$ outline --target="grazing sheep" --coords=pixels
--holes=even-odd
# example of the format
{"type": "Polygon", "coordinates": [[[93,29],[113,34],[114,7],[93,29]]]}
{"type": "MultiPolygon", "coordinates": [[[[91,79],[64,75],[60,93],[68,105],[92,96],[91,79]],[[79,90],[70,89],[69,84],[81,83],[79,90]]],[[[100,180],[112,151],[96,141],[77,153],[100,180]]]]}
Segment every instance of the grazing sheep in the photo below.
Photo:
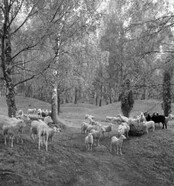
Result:
{"type": "Polygon", "coordinates": [[[101,134],[102,136],[101,131],[102,130],[97,130],[93,129],[89,132],[92,133],[94,141],[96,141],[96,146],[100,146],[99,143],[99,142],[101,138],[101,134]]]}
{"type": "Polygon", "coordinates": [[[154,130],[155,132],[155,122],[153,121],[145,121],[144,120],[143,125],[145,128],[147,134],[148,132],[148,131],[151,127],[153,132],[154,130]]]}
{"type": "Polygon", "coordinates": [[[132,125],[136,125],[134,126],[140,125],[140,118],[128,118],[128,124],[129,126],[132,125]]]}
{"type": "Polygon", "coordinates": [[[129,118],[120,114],[119,113],[118,118],[119,116],[122,122],[127,122],[128,123],[129,122],[129,118]]]}
{"type": "Polygon", "coordinates": [[[93,129],[97,130],[101,127],[97,125],[92,125],[88,124],[86,131],[87,133],[91,133],[89,132],[93,129]]]}
{"type": "Polygon", "coordinates": [[[109,134],[112,130],[113,128],[113,124],[111,123],[107,126],[105,126],[101,127],[101,130],[104,137],[104,133],[107,132],[108,132],[108,137],[109,135],[109,134]]]}
{"type": "Polygon", "coordinates": [[[110,148],[110,152],[112,152],[112,150],[117,153],[118,156],[119,152],[120,150],[120,155],[122,155],[122,148],[123,140],[127,138],[123,135],[122,135],[118,138],[115,136],[114,135],[111,139],[110,148]]]}
{"type": "Polygon", "coordinates": [[[44,121],[48,126],[49,123],[53,123],[53,121],[51,117],[50,116],[46,116],[45,118],[44,116],[44,121]]]}
{"type": "Polygon", "coordinates": [[[106,121],[111,122],[116,122],[117,123],[121,122],[121,118],[120,117],[116,117],[106,116],[106,121]]]}
{"type": "Polygon", "coordinates": [[[20,139],[23,144],[22,134],[23,136],[23,130],[26,125],[24,121],[20,119],[13,118],[9,118],[10,122],[7,124],[3,125],[2,129],[4,137],[4,142],[6,146],[7,142],[6,143],[7,136],[11,141],[11,147],[13,147],[13,143],[15,136],[17,139],[17,143],[19,139],[20,139]]]}
{"type": "Polygon", "coordinates": [[[36,108],[32,109],[28,109],[27,113],[30,114],[36,114],[37,110],[36,108]]]}
{"type": "Polygon", "coordinates": [[[19,116],[23,116],[24,114],[23,110],[21,108],[17,113],[16,115],[19,116]]]}
{"type": "Polygon", "coordinates": [[[91,115],[87,114],[85,115],[85,119],[94,119],[95,117],[91,115]]]}
{"type": "Polygon", "coordinates": [[[39,138],[38,147],[39,151],[40,149],[40,147],[43,143],[46,147],[46,151],[48,151],[48,142],[51,141],[52,141],[53,136],[55,132],[55,130],[54,129],[49,127],[44,121],[40,120],[35,120],[31,122],[31,126],[30,130],[32,139],[34,140],[36,136],[37,137],[39,138]]]}
{"type": "Polygon", "coordinates": [[[35,138],[37,138],[38,132],[38,127],[41,123],[41,120],[37,121],[39,120],[33,120],[31,123],[30,131],[31,137],[34,141],[35,138]]]}
{"type": "Polygon", "coordinates": [[[85,122],[84,121],[81,127],[81,133],[86,133],[87,131],[87,127],[88,129],[89,124],[85,122]]]}
{"type": "Polygon", "coordinates": [[[92,147],[93,143],[94,139],[93,141],[93,137],[92,133],[89,133],[85,138],[85,142],[86,148],[87,150],[91,150],[92,152],[92,147]]]}
{"type": "Polygon", "coordinates": [[[89,124],[94,125],[98,124],[97,123],[94,119],[90,118],[88,118],[89,120],[89,124]]]}
{"type": "Polygon", "coordinates": [[[109,116],[106,116],[106,121],[112,121],[113,117],[109,116]]]}
{"type": "Polygon", "coordinates": [[[155,122],[156,123],[162,123],[163,127],[162,127],[164,130],[164,126],[167,130],[167,125],[166,120],[164,115],[159,115],[158,113],[154,113],[151,117],[151,120],[155,122]]]}
{"type": "Polygon", "coordinates": [[[119,125],[118,130],[118,132],[119,136],[124,135],[126,135],[126,137],[130,136],[128,135],[130,130],[130,126],[125,122],[123,122],[119,125]]]}

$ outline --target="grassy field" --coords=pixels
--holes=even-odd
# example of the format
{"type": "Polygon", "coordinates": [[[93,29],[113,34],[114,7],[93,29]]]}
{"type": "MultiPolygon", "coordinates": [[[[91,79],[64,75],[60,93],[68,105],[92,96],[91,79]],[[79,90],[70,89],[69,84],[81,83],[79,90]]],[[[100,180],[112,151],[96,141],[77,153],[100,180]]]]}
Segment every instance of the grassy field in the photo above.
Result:
{"type": "MultiPolygon", "coordinates": [[[[84,120],[85,114],[92,114],[103,124],[107,124],[104,121],[106,116],[114,116],[120,113],[120,103],[115,103],[103,106],[99,108],[93,105],[81,103],[76,105],[72,104],[68,104],[62,105],[61,109],[60,120],[67,125],[67,129],[55,135],[53,142],[49,145],[47,153],[43,148],[38,152],[37,142],[30,139],[29,133],[30,123],[27,123],[24,139],[24,144],[14,144],[14,149],[4,145],[4,141],[2,135],[0,135],[0,185],[3,186],[85,186],[168,186],[174,186],[174,128],[173,130],[174,121],[170,121],[167,130],[162,128],[157,124],[155,132],[149,132],[149,134],[138,137],[131,137],[124,141],[123,150],[123,156],[118,156],[109,152],[109,147],[110,137],[104,137],[101,141],[101,146],[95,149],[91,152],[87,152],[84,145],[84,140],[85,136],[81,134],[79,128],[84,120]]],[[[162,113],[159,101],[149,100],[147,101],[136,101],[131,115],[135,115],[148,110],[152,112],[156,111],[162,113]]],[[[20,97],[16,97],[16,102],[18,109],[23,109],[25,113],[29,107],[36,108],[50,109],[50,104],[29,98],[20,97]]],[[[7,109],[5,100],[1,96],[0,101],[0,114],[7,115],[7,109]]],[[[112,136],[117,132],[113,131],[112,136]]]]}

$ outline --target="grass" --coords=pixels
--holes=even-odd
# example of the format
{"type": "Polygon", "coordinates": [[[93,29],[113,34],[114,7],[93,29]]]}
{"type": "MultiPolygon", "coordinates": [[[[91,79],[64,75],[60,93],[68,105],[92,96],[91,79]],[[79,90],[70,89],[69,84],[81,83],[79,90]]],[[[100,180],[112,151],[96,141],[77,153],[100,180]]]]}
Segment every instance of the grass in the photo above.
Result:
{"type": "MultiPolygon", "coordinates": [[[[60,119],[68,126],[66,130],[56,134],[54,137],[54,142],[48,145],[49,150],[47,153],[42,147],[41,151],[38,151],[37,142],[30,139],[29,133],[30,123],[27,124],[24,137],[24,145],[15,143],[13,148],[4,145],[3,137],[0,134],[0,185],[5,186],[11,185],[16,186],[38,186],[55,186],[99,186],[97,185],[105,186],[148,186],[165,186],[163,185],[172,186],[174,182],[174,136],[173,122],[171,121],[167,130],[162,130],[158,124],[155,132],[149,132],[148,135],[144,135],[140,137],[132,137],[124,141],[123,150],[123,156],[118,156],[109,152],[109,147],[110,137],[104,137],[101,141],[101,148],[96,148],[91,152],[87,152],[84,145],[84,135],[80,134],[80,127],[82,122],[85,121],[84,117],[87,113],[92,114],[100,121],[105,124],[104,120],[106,116],[114,116],[120,113],[120,103],[115,103],[99,107],[88,104],[81,103],[76,105],[72,104],[68,104],[62,105],[61,110],[60,119]]],[[[50,104],[30,98],[18,97],[17,96],[16,101],[18,109],[23,109],[25,113],[30,106],[32,108],[39,108],[50,109],[50,104]]],[[[131,115],[135,115],[152,108],[152,112],[155,111],[162,113],[160,103],[154,100],[136,101],[131,115]]],[[[1,96],[0,101],[0,114],[7,114],[7,109],[5,100],[1,96]]],[[[114,130],[111,135],[115,134],[114,130]]]]}

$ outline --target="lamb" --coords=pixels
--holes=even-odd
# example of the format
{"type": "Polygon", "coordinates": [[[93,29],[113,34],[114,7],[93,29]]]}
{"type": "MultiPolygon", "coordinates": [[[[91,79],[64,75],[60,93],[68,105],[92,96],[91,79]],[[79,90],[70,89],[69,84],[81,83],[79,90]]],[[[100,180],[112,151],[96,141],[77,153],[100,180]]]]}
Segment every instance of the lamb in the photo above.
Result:
{"type": "Polygon", "coordinates": [[[144,121],[143,124],[143,126],[145,126],[146,133],[148,133],[148,131],[151,127],[153,132],[154,130],[155,132],[155,122],[153,121],[144,121]]]}
{"type": "Polygon", "coordinates": [[[141,112],[139,117],[139,121],[142,122],[146,121],[146,118],[143,112],[141,112]]]}
{"type": "Polygon", "coordinates": [[[92,133],[89,133],[85,138],[85,142],[86,148],[87,150],[91,150],[92,152],[92,147],[93,143],[94,139],[93,141],[93,137],[92,133]]]}
{"type": "Polygon", "coordinates": [[[127,138],[123,135],[122,135],[118,138],[115,136],[114,135],[111,139],[110,148],[111,153],[112,151],[112,150],[116,152],[118,156],[120,150],[120,155],[122,155],[122,148],[123,140],[127,138]]]}
{"type": "Polygon", "coordinates": [[[7,140],[6,142],[7,136],[11,141],[11,147],[13,147],[13,143],[15,136],[17,139],[17,143],[20,137],[22,143],[23,143],[22,134],[23,134],[23,130],[26,125],[24,121],[20,119],[13,118],[9,118],[9,123],[2,126],[2,130],[3,132],[5,145],[7,144],[7,140]]]}

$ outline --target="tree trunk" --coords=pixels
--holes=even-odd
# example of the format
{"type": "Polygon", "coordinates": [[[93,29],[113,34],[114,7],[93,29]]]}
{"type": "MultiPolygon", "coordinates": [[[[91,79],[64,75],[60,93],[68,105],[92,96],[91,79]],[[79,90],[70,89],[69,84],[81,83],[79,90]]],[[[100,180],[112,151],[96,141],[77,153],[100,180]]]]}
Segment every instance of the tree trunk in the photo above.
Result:
{"type": "Polygon", "coordinates": [[[77,104],[77,98],[78,94],[78,90],[75,86],[75,91],[74,100],[74,104],[77,104]]]}
{"type": "Polygon", "coordinates": [[[58,123],[59,122],[58,119],[58,111],[57,107],[58,109],[57,104],[57,83],[55,83],[52,91],[52,99],[51,103],[52,111],[52,118],[54,123],[58,123]]]}
{"type": "Polygon", "coordinates": [[[95,100],[95,104],[97,107],[98,103],[98,96],[96,92],[95,100]]]}
{"type": "Polygon", "coordinates": [[[6,100],[8,108],[8,115],[9,117],[16,116],[16,109],[17,111],[15,100],[15,92],[14,85],[12,80],[13,68],[13,63],[11,55],[11,39],[10,35],[9,18],[10,6],[8,1],[4,1],[4,10],[5,8],[4,16],[4,20],[2,32],[1,41],[1,58],[3,75],[6,85],[6,100]]]}
{"type": "Polygon", "coordinates": [[[52,118],[54,123],[59,125],[60,127],[65,128],[65,125],[59,121],[58,114],[58,104],[57,89],[57,82],[55,82],[53,86],[52,95],[51,104],[52,118]]]}
{"type": "Polygon", "coordinates": [[[168,116],[171,112],[171,74],[167,71],[164,72],[163,87],[163,102],[162,106],[164,113],[165,116],[168,116]]]}
{"type": "Polygon", "coordinates": [[[58,108],[57,106],[58,110],[58,116],[60,113],[60,104],[61,100],[60,99],[60,95],[58,91],[57,93],[57,98],[58,108]]]}

